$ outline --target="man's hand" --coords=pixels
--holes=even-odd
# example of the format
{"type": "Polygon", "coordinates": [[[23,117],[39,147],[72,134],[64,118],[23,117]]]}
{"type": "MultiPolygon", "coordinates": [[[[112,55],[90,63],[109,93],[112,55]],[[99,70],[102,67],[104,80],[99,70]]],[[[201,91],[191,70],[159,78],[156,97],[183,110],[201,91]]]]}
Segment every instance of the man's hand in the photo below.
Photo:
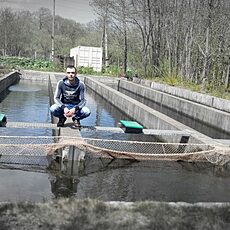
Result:
{"type": "Polygon", "coordinates": [[[73,108],[69,110],[69,109],[65,107],[64,110],[64,115],[67,117],[72,117],[76,111],[75,108],[73,108]]]}

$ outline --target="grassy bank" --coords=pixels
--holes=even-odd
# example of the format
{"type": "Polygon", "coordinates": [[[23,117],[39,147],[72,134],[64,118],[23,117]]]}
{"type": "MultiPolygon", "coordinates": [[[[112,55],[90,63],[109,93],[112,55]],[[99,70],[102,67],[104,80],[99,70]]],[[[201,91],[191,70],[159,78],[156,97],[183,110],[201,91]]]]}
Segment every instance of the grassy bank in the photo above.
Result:
{"type": "Polygon", "coordinates": [[[125,230],[130,229],[134,230],[159,229],[165,230],[172,229],[213,229],[228,229],[230,224],[230,203],[200,203],[196,204],[180,203],[150,202],[137,202],[133,203],[115,202],[105,202],[94,200],[84,200],[62,199],[51,202],[43,203],[6,203],[0,204],[1,226],[2,229],[15,229],[19,230],[23,229],[59,229],[66,230],[79,229],[83,230],[88,229],[100,230],[107,229],[125,230]]]}
{"type": "MultiPolygon", "coordinates": [[[[18,70],[23,69],[27,70],[50,71],[61,72],[65,70],[59,65],[48,60],[19,57],[6,57],[0,56],[0,76],[7,72],[2,70],[18,70]]],[[[189,81],[184,81],[180,79],[183,79],[175,76],[171,77],[165,77],[163,76],[159,78],[152,78],[149,80],[177,87],[188,89],[192,91],[198,92],[230,100],[230,95],[229,90],[227,90],[225,85],[213,86],[215,85],[204,81],[202,84],[196,84],[189,81]]],[[[95,73],[92,68],[86,67],[80,67],[77,71],[82,74],[92,75],[97,74],[105,75],[118,76],[119,70],[114,66],[108,67],[110,68],[103,69],[103,73],[95,73]]],[[[132,73],[128,73],[128,79],[132,79],[131,78],[132,73]]]]}

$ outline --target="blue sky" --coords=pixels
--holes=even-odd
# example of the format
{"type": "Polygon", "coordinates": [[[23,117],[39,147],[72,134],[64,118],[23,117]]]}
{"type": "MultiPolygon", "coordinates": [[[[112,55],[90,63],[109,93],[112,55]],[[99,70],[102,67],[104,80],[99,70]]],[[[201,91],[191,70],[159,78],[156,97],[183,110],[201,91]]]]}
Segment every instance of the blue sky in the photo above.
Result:
{"type": "MultiPolygon", "coordinates": [[[[97,17],[90,6],[89,5],[90,0],[55,0],[55,11],[56,15],[59,15],[65,18],[73,19],[77,22],[82,23],[86,23],[97,18],[97,17]]],[[[53,0],[0,0],[0,8],[10,7],[15,10],[26,10],[35,11],[39,9],[41,7],[50,8],[48,9],[53,10],[53,0]]]]}

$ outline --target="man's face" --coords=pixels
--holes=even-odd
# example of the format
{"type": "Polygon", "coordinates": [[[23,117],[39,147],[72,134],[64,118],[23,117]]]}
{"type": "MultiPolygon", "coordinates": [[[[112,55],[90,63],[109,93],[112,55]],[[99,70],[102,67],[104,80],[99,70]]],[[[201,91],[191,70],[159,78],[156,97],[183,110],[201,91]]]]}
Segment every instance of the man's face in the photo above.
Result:
{"type": "Polygon", "coordinates": [[[66,70],[67,76],[70,81],[73,81],[75,79],[76,73],[75,68],[67,68],[66,70]]]}

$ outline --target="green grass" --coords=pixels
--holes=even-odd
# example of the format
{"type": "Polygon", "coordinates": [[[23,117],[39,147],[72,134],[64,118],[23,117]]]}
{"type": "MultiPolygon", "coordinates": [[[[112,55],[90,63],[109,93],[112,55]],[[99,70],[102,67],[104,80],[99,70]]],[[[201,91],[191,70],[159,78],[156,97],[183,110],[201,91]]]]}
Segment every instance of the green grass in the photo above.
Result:
{"type": "MultiPolygon", "coordinates": [[[[173,86],[182,88],[196,92],[198,92],[209,95],[225,99],[230,100],[230,91],[228,91],[224,85],[216,86],[205,85],[204,89],[205,90],[201,91],[201,85],[195,83],[190,81],[183,81],[179,78],[175,77],[163,77],[159,78],[151,78],[152,81],[173,86]]],[[[148,80],[150,80],[149,78],[148,80]]]]}
{"type": "MultiPolygon", "coordinates": [[[[46,71],[63,71],[59,65],[48,60],[42,59],[37,59],[21,57],[6,57],[0,56],[0,69],[3,71],[0,71],[0,76],[4,74],[4,69],[10,69],[8,70],[15,69],[35,70],[46,71]]],[[[147,76],[144,78],[146,79],[165,84],[172,86],[184,88],[193,91],[197,92],[201,92],[201,85],[193,83],[194,82],[182,80],[183,78],[174,74],[170,76],[166,74],[167,75],[161,77],[151,78],[147,76]]],[[[225,85],[218,86],[214,86],[207,84],[202,92],[206,94],[230,100],[230,93],[226,89],[225,85]]],[[[78,68],[78,72],[82,74],[95,75],[103,75],[118,76],[119,70],[117,66],[113,65],[103,69],[102,73],[95,72],[92,68],[86,67],[82,67],[78,68]]],[[[133,75],[134,71],[128,70],[127,73],[127,77],[131,79],[132,74],[133,75]]]]}
{"type": "Polygon", "coordinates": [[[55,69],[53,63],[50,61],[42,59],[36,59],[21,57],[6,57],[0,56],[0,65],[2,68],[11,69],[22,69],[37,70],[48,71],[52,71],[55,69]]]}

